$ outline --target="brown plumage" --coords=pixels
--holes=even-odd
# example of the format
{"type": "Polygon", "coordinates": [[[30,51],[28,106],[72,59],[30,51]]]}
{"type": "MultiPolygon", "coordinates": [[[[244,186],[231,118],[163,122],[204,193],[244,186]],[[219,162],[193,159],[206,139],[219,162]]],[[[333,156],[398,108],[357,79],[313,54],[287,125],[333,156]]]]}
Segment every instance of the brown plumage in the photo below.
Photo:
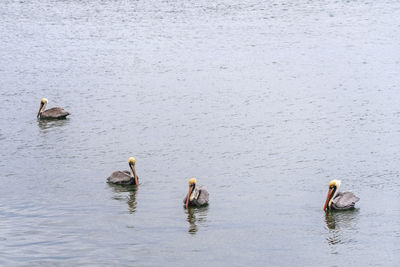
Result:
{"type": "Polygon", "coordinates": [[[65,119],[70,113],[63,109],[64,108],[57,107],[53,107],[53,108],[46,110],[40,113],[40,119],[65,119]]]}
{"type": "Polygon", "coordinates": [[[131,175],[130,171],[126,170],[127,171],[117,171],[113,172],[107,179],[107,182],[115,184],[124,185],[137,185],[135,179],[133,175],[131,175]]]}

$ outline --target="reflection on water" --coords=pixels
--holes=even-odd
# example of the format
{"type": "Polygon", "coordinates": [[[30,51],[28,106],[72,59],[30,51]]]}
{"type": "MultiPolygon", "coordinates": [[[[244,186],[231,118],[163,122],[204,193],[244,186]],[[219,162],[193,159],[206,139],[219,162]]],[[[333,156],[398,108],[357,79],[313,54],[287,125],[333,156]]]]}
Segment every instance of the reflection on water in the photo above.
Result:
{"type": "Polygon", "coordinates": [[[348,243],[349,236],[344,234],[345,231],[352,230],[357,227],[358,209],[346,211],[327,211],[325,215],[325,222],[329,230],[329,235],[327,239],[329,245],[335,245],[341,243],[348,243]]]}
{"type": "Polygon", "coordinates": [[[62,119],[60,120],[38,120],[38,126],[39,126],[41,130],[45,130],[56,127],[61,127],[69,124],[69,120],[67,119],[62,119]]]}
{"type": "Polygon", "coordinates": [[[185,210],[187,215],[187,220],[189,223],[189,228],[188,230],[189,234],[195,234],[198,230],[198,224],[202,224],[202,223],[206,222],[208,210],[208,206],[203,206],[205,207],[189,207],[189,208],[185,210]]]}
{"type": "Polygon", "coordinates": [[[121,186],[123,185],[110,184],[109,182],[109,186],[113,189],[114,193],[113,199],[124,201],[126,200],[129,210],[130,213],[134,213],[136,210],[136,204],[137,206],[136,197],[136,193],[138,189],[138,187],[134,185],[127,185],[121,186]],[[127,197],[125,193],[129,193],[127,197]]]}

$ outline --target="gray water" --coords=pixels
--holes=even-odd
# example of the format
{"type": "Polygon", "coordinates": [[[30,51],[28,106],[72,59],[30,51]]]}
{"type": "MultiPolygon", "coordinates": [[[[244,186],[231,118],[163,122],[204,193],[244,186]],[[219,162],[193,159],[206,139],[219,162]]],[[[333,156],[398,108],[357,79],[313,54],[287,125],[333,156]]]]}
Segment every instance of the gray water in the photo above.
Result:
{"type": "Polygon", "coordinates": [[[308,265],[333,266],[398,265],[400,261],[400,137],[400,1],[309,1],[187,1],[67,0],[13,1],[5,0],[0,4],[0,265],[44,265],[229,266],[262,265],[300,266],[308,265]],[[322,210],[330,179],[342,179],[342,191],[352,190],[361,198],[355,211],[324,214],[322,210]],[[193,176],[210,191],[210,204],[207,208],[185,210],[182,201],[188,189],[187,180],[193,176]],[[128,169],[127,159],[134,155],[141,183],[139,188],[111,186],[105,180],[113,171],[128,169]],[[48,107],[62,106],[72,114],[64,121],[38,122],[35,117],[42,97],[49,98],[48,107]]]}

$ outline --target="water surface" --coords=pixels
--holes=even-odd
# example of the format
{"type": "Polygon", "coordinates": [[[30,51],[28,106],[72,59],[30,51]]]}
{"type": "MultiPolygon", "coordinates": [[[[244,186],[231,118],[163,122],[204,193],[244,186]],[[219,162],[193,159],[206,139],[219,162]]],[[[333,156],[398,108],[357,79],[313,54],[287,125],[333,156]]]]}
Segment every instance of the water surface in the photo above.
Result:
{"type": "Polygon", "coordinates": [[[32,1],[5,1],[0,3],[0,253],[0,265],[109,265],[168,266],[319,265],[374,265],[393,266],[400,262],[400,243],[399,166],[400,132],[399,83],[400,3],[396,1],[219,1],[65,1],[48,0],[32,1]],[[342,179],[342,190],[351,190],[360,197],[359,208],[351,212],[325,214],[322,210],[330,179],[342,179]],[[184,210],[182,201],[188,188],[187,180],[193,176],[210,191],[210,204],[207,208],[184,210]],[[137,170],[141,183],[140,188],[111,186],[104,181],[112,171],[127,169],[129,156],[137,158],[137,170]],[[49,98],[48,107],[62,106],[72,114],[63,121],[38,122],[35,117],[42,97],[49,98]]]}

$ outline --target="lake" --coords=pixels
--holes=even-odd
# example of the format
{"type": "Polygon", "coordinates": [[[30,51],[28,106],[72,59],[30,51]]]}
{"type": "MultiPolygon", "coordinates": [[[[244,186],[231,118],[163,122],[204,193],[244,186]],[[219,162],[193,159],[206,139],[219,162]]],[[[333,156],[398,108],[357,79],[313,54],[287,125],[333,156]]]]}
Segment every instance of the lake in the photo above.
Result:
{"type": "Polygon", "coordinates": [[[40,0],[4,0],[0,5],[0,266],[78,265],[193,266],[364,266],[368,265],[397,266],[400,261],[400,106],[400,1],[314,1],[310,0],[288,1],[216,1],[40,0]],[[324,213],[323,206],[331,179],[342,179],[341,191],[353,191],[360,199],[354,211],[324,213]],[[190,177],[194,177],[211,193],[208,207],[184,209],[183,203],[190,177]],[[139,188],[108,185],[105,180],[113,171],[128,169],[128,159],[135,156],[140,183],[139,188]],[[36,116],[42,97],[49,99],[48,107],[62,106],[72,114],[65,121],[37,121],[36,116]]]}

